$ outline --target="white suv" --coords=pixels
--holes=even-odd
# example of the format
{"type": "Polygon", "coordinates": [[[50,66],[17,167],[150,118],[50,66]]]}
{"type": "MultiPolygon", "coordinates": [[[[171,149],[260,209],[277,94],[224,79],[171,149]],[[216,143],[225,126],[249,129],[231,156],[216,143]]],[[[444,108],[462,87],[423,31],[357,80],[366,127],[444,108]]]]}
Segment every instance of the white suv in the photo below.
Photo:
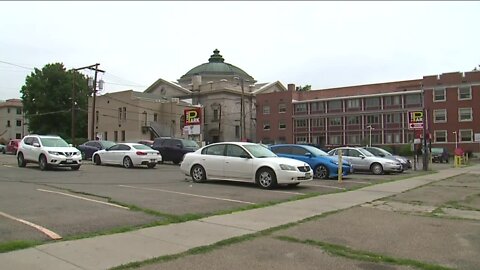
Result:
{"type": "Polygon", "coordinates": [[[51,167],[69,167],[73,170],[78,170],[82,163],[82,157],[80,151],[76,148],[66,143],[61,137],[57,136],[33,135],[27,135],[22,140],[19,145],[17,153],[17,161],[19,167],[25,167],[27,163],[38,163],[41,170],[45,170],[51,167]]]}

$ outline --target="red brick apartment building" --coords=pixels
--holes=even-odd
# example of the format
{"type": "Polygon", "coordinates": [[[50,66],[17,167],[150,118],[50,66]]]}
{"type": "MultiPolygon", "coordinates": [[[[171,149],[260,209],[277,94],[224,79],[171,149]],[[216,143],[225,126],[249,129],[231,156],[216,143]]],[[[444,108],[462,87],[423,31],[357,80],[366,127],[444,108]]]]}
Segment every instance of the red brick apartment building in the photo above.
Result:
{"type": "Polygon", "coordinates": [[[393,145],[399,146],[412,143],[413,139],[421,137],[422,131],[409,129],[408,122],[408,113],[414,111],[421,111],[424,101],[427,121],[426,127],[433,147],[447,147],[451,152],[457,144],[466,151],[480,152],[480,142],[474,142],[474,135],[480,133],[480,71],[474,71],[463,73],[448,73],[437,76],[425,76],[421,79],[326,89],[307,91],[295,91],[295,84],[288,84],[288,91],[262,94],[257,95],[257,139],[265,143],[312,143],[327,148],[343,145],[368,145],[393,145]],[[459,135],[456,142],[455,134],[459,135]]]}

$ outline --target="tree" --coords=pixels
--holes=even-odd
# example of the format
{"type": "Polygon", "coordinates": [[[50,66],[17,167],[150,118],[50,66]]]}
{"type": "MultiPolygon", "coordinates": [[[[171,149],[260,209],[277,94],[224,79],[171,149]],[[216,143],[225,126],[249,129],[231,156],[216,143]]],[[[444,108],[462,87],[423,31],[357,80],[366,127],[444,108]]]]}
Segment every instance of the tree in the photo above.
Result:
{"type": "Polygon", "coordinates": [[[62,63],[46,64],[41,70],[35,68],[34,72],[27,76],[25,82],[21,89],[21,95],[25,116],[28,121],[30,132],[40,134],[55,134],[65,138],[71,138],[72,90],[75,87],[76,115],[76,132],[75,136],[78,138],[87,138],[88,112],[88,96],[91,95],[87,85],[87,79],[84,75],[72,70],[67,71],[62,63]]]}
{"type": "Polygon", "coordinates": [[[296,91],[310,91],[311,89],[311,85],[307,85],[305,86],[298,86],[296,89],[296,91]]]}

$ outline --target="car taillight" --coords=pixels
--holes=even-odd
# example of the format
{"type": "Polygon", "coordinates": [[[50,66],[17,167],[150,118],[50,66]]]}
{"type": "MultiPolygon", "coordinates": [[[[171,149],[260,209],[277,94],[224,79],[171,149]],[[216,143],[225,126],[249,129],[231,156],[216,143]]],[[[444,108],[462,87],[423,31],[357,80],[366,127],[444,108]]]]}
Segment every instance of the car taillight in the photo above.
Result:
{"type": "Polygon", "coordinates": [[[147,155],[147,153],[139,151],[137,151],[136,154],[139,155],[147,155]]]}

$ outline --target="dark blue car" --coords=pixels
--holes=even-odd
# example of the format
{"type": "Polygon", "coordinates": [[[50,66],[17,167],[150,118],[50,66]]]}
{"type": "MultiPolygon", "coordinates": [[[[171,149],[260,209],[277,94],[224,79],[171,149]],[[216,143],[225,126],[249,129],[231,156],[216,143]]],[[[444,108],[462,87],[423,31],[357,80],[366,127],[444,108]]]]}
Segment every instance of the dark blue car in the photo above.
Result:
{"type": "MultiPolygon", "coordinates": [[[[278,144],[269,146],[269,149],[276,154],[281,157],[285,157],[299,160],[308,163],[314,171],[314,178],[326,179],[330,178],[334,178],[338,177],[338,160],[334,157],[330,156],[325,152],[315,147],[307,145],[287,144],[278,144]]],[[[347,161],[343,161],[342,174],[344,177],[352,172],[351,165],[347,161]]]]}

